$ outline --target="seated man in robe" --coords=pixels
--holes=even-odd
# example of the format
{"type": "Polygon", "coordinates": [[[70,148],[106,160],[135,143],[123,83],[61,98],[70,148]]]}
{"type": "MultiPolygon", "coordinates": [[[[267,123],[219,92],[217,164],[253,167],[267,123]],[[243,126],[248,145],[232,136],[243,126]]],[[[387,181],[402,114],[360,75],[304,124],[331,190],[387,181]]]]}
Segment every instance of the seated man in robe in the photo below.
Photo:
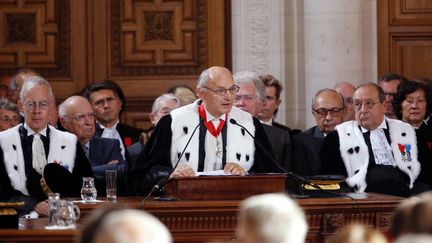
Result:
{"type": "Polygon", "coordinates": [[[355,121],[348,121],[336,126],[336,130],[326,136],[322,144],[320,157],[323,164],[324,173],[333,174],[341,174],[347,177],[346,184],[357,193],[367,191],[409,197],[414,184],[420,172],[420,164],[417,158],[418,153],[416,136],[413,127],[405,122],[385,117],[385,96],[383,90],[377,85],[372,82],[358,86],[354,94],[355,121]]]}
{"type": "Polygon", "coordinates": [[[247,128],[261,144],[270,144],[259,121],[248,113],[233,107],[234,99],[239,88],[234,81],[231,73],[228,69],[221,67],[212,67],[203,71],[199,78],[197,85],[197,92],[200,99],[193,103],[174,110],[168,115],[162,118],[157,125],[153,134],[135,163],[131,170],[129,186],[133,195],[147,195],[158,181],[170,175],[171,171],[175,168],[171,175],[173,177],[195,176],[197,172],[221,170],[234,175],[244,175],[248,172],[281,172],[277,166],[271,163],[264,164],[272,160],[261,149],[244,129],[229,121],[234,120],[239,124],[247,128]]]}
{"type": "Polygon", "coordinates": [[[95,117],[94,112],[88,100],[81,96],[71,96],[62,103],[59,108],[60,120],[63,127],[68,131],[76,135],[78,140],[91,164],[95,176],[96,184],[98,191],[98,195],[105,195],[105,186],[106,182],[105,174],[106,170],[117,170],[117,180],[124,183],[119,183],[119,194],[125,194],[125,179],[127,168],[127,164],[121,154],[120,142],[116,139],[98,137],[94,136],[95,132],[95,117]]]}
{"type": "Polygon", "coordinates": [[[75,135],[57,130],[48,124],[50,100],[53,94],[49,83],[41,77],[36,76],[26,78],[20,93],[19,106],[25,117],[25,122],[0,133],[0,200],[25,201],[26,205],[24,211],[28,212],[34,210],[40,214],[47,214],[47,205],[44,201],[50,191],[58,192],[63,196],[79,196],[82,183],[82,177],[92,177],[93,175],[90,165],[75,135]],[[64,172],[61,178],[55,178],[59,175],[47,173],[46,168],[60,168],[54,172],[64,172]]]}

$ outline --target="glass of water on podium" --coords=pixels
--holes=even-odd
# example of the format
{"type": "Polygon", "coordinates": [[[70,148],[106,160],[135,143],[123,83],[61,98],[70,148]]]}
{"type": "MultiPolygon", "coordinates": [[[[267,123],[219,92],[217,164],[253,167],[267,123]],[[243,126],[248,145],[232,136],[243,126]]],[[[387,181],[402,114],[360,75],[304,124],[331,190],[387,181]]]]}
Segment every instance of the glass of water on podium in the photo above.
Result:
{"type": "Polygon", "coordinates": [[[107,201],[115,202],[117,197],[117,171],[115,170],[106,170],[106,191],[107,201]]]}

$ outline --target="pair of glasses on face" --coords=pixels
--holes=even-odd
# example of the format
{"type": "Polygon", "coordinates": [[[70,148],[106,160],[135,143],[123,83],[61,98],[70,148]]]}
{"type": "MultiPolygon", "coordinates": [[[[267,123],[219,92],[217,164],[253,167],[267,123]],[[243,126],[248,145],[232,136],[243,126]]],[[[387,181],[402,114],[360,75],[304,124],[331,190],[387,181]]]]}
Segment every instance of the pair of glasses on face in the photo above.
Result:
{"type": "Polygon", "coordinates": [[[37,107],[41,110],[47,110],[49,105],[49,102],[47,101],[41,101],[37,102],[31,101],[27,101],[25,102],[24,103],[24,108],[28,110],[33,110],[37,108],[37,107]]]}
{"type": "Polygon", "coordinates": [[[0,120],[8,123],[18,123],[18,117],[14,117],[2,116],[4,117],[0,117],[0,120]]]}
{"type": "Polygon", "coordinates": [[[364,102],[356,101],[354,103],[354,110],[359,111],[362,107],[363,106],[367,108],[368,109],[374,108],[372,107],[377,104],[381,102],[367,101],[364,102]]]}
{"type": "Polygon", "coordinates": [[[405,103],[409,106],[411,106],[415,104],[416,105],[423,105],[427,102],[426,101],[425,99],[419,99],[417,100],[404,100],[405,103]]]}
{"type": "Polygon", "coordinates": [[[236,95],[235,100],[237,102],[241,100],[244,100],[249,102],[255,99],[255,96],[251,95],[236,95]]]}
{"type": "Polygon", "coordinates": [[[227,89],[220,87],[214,89],[204,86],[202,87],[204,88],[211,91],[220,96],[222,96],[226,95],[228,91],[232,94],[234,94],[238,92],[240,88],[239,86],[235,85],[234,85],[227,89]]]}
{"type": "Polygon", "coordinates": [[[340,113],[344,108],[331,108],[333,109],[319,108],[321,109],[317,109],[313,110],[318,116],[323,117],[327,116],[327,114],[329,114],[333,117],[338,116],[340,113]]]}
{"type": "Polygon", "coordinates": [[[93,112],[89,112],[87,113],[77,113],[73,115],[69,115],[68,117],[78,122],[79,123],[83,123],[87,120],[85,119],[94,120],[95,116],[95,113],[93,112]]]}

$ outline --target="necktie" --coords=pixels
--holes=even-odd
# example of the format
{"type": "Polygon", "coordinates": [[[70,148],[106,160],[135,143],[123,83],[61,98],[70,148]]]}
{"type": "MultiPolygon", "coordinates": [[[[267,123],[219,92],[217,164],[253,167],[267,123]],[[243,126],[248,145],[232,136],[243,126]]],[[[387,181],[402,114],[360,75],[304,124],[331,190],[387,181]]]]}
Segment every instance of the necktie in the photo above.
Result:
{"type": "Polygon", "coordinates": [[[82,147],[88,160],[90,161],[89,150],[89,148],[87,146],[83,145],[82,147]]]}
{"type": "Polygon", "coordinates": [[[44,145],[41,139],[39,134],[34,134],[34,136],[32,144],[32,165],[35,170],[40,174],[43,175],[43,171],[45,166],[47,163],[45,154],[44,145]]]}

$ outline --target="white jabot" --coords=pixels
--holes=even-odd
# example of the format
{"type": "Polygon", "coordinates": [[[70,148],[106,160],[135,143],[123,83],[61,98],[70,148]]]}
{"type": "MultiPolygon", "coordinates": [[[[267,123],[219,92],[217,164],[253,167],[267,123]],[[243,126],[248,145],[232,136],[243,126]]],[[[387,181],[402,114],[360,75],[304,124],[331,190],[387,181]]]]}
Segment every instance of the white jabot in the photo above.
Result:
{"type": "Polygon", "coordinates": [[[119,140],[120,144],[121,152],[123,159],[127,159],[125,157],[125,148],[124,146],[120,135],[116,129],[116,127],[119,122],[118,120],[111,128],[104,127],[103,125],[99,124],[100,126],[103,130],[101,137],[108,138],[116,139],[119,140]]]}
{"type": "Polygon", "coordinates": [[[387,127],[385,119],[384,119],[382,123],[376,129],[372,130],[370,130],[370,139],[372,150],[374,155],[375,163],[379,165],[390,165],[396,167],[397,165],[393,155],[392,150],[389,144],[384,131],[383,129],[387,129],[387,127]]]}
{"type": "Polygon", "coordinates": [[[43,171],[45,166],[47,163],[44,145],[40,137],[40,135],[42,135],[46,136],[47,127],[46,129],[46,127],[37,133],[32,129],[25,123],[24,122],[24,127],[27,131],[27,136],[29,136],[33,135],[32,150],[32,165],[35,170],[40,174],[43,175],[43,171]]]}
{"type": "MultiPolygon", "coordinates": [[[[222,166],[223,148],[221,132],[216,138],[207,132],[205,139],[205,152],[206,150],[205,159],[206,162],[204,166],[204,171],[211,171],[223,169],[222,166]]],[[[224,114],[217,118],[212,115],[206,110],[206,117],[207,121],[211,121],[216,129],[218,127],[221,120],[225,120],[225,114],[224,114]]]]}

